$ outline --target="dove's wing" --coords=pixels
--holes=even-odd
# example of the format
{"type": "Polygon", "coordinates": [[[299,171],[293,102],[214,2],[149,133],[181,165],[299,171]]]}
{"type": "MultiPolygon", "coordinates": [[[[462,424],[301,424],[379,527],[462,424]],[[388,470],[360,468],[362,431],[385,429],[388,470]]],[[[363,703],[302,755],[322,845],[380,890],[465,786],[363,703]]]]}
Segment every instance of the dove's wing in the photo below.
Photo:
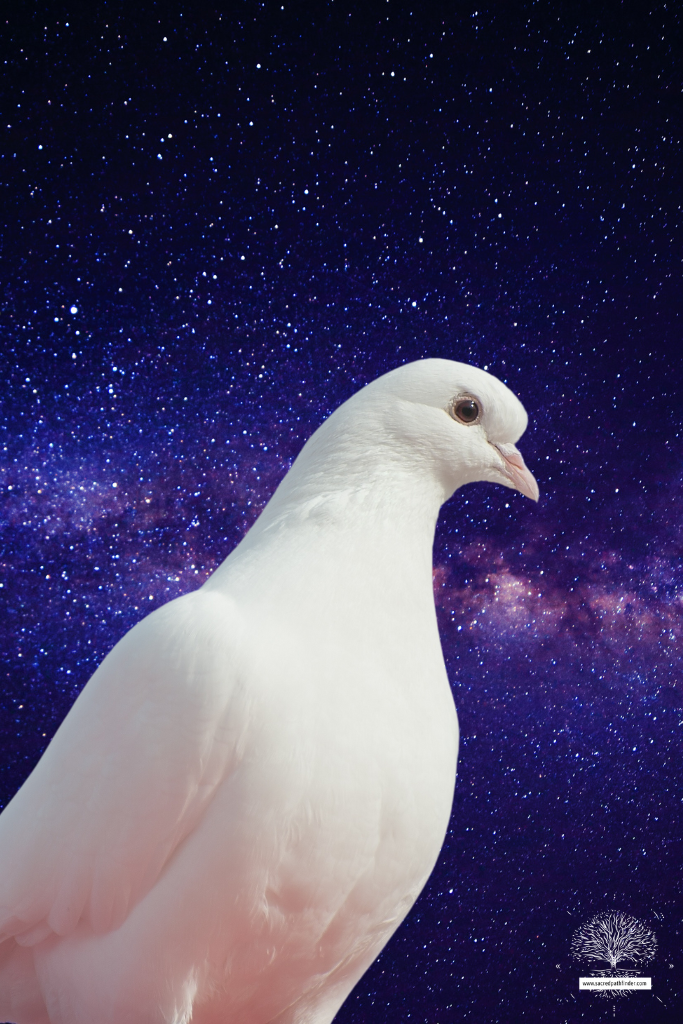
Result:
{"type": "Polygon", "coordinates": [[[32,775],[0,817],[0,940],[13,935],[22,944],[33,944],[52,932],[64,936],[84,919],[100,932],[118,926],[141,896],[151,887],[178,844],[193,830],[219,784],[232,769],[239,723],[232,722],[229,707],[233,694],[240,626],[233,602],[217,592],[199,591],[167,604],[136,625],[106,657],[75,703],[32,775]]]}

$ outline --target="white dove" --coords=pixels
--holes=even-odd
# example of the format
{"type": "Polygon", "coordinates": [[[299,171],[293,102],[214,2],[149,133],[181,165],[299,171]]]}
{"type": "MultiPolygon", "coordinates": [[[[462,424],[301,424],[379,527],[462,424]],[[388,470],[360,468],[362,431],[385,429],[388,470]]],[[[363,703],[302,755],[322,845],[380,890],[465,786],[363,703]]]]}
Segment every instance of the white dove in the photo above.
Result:
{"type": "Polygon", "coordinates": [[[432,544],[440,505],[467,481],[493,481],[538,499],[538,488],[515,445],[528,423],[523,406],[504,384],[481,369],[439,358],[398,367],[353,395],[312,435],[250,532],[199,590],[164,605],[137,624],[109,653],[81,693],[32,774],[0,817],[0,1020],[27,1024],[327,1024],[409,911],[433,868],[450,820],[458,748],[458,724],[439,641],[432,589],[432,544]]]}

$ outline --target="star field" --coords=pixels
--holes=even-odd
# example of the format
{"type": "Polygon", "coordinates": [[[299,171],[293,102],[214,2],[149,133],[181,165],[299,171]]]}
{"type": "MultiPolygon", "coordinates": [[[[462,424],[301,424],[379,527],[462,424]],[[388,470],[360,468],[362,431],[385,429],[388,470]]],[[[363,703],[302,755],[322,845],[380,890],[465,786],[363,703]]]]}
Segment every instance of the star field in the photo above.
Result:
{"type": "Polygon", "coordinates": [[[0,202],[4,215],[0,322],[4,405],[0,419],[0,513],[2,806],[23,782],[95,666],[127,629],[156,606],[200,585],[249,528],[311,431],[358,387],[402,362],[434,355],[474,363],[499,376],[521,397],[531,422],[519,446],[541,487],[539,506],[494,485],[468,485],[444,508],[436,534],[434,583],[440,630],[462,730],[454,813],[441,859],[415,909],[339,1013],[340,1024],[494,1022],[677,1021],[683,1004],[681,921],[683,673],[681,259],[683,34],[676,4],[499,3],[419,7],[406,1],[242,3],[215,7],[142,1],[136,4],[49,3],[5,11],[0,202]],[[595,913],[614,909],[635,915],[657,933],[652,989],[612,1003],[581,992],[569,949],[573,931],[595,913]]]}

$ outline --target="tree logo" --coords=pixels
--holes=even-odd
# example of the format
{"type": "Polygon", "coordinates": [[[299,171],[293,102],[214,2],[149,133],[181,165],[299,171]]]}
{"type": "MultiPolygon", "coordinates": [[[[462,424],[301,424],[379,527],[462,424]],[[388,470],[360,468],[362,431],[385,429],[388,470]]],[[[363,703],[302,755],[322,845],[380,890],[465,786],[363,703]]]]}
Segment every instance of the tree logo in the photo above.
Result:
{"type": "Polygon", "coordinates": [[[638,988],[650,988],[650,979],[641,979],[640,968],[655,958],[657,947],[656,934],[641,921],[622,912],[611,911],[597,914],[575,931],[571,941],[571,954],[574,959],[584,964],[586,969],[595,968],[600,963],[609,964],[608,969],[590,969],[589,978],[580,979],[580,987],[590,989],[597,995],[603,998],[625,997],[638,988]]]}

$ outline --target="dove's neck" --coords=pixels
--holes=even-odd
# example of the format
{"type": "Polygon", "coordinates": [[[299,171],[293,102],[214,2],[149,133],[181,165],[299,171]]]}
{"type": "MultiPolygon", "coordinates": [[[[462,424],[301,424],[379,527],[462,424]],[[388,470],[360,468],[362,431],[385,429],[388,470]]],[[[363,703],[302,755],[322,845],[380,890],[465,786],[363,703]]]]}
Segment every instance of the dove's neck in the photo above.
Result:
{"type": "Polygon", "coordinates": [[[298,578],[315,576],[322,588],[362,590],[365,595],[395,593],[432,592],[432,546],[439,508],[448,495],[429,468],[402,458],[400,453],[370,448],[335,451],[332,445],[308,444],[246,537],[212,577],[209,585],[236,592],[256,578],[268,579],[274,585],[298,591],[298,578]]]}

